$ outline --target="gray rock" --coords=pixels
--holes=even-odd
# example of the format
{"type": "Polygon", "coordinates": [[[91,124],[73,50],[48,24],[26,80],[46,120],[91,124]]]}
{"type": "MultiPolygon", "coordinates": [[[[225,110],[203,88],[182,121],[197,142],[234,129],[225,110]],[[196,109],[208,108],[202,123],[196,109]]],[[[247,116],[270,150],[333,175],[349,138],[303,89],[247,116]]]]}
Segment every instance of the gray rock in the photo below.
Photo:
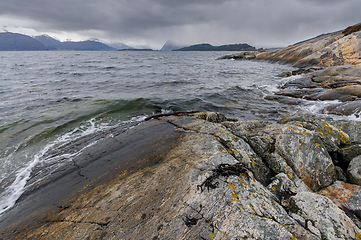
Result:
{"type": "Polygon", "coordinates": [[[353,183],[359,185],[361,185],[361,156],[359,156],[353,159],[352,160],[349,165],[347,171],[348,176],[352,184],[353,183]]]}
{"type": "Polygon", "coordinates": [[[361,235],[360,234],[360,230],[344,212],[342,211],[328,198],[318,194],[309,192],[302,192],[290,198],[290,211],[293,213],[298,215],[303,218],[307,222],[307,226],[308,230],[318,236],[318,233],[320,233],[322,239],[359,239],[361,235]]]}
{"type": "Polygon", "coordinates": [[[339,208],[343,210],[348,217],[360,228],[361,224],[361,186],[357,185],[350,184],[340,181],[336,181],[334,184],[322,190],[318,193],[331,199],[339,208]]]}
{"type": "Polygon", "coordinates": [[[254,133],[267,126],[272,124],[272,122],[267,121],[263,121],[249,120],[251,121],[247,121],[227,122],[223,122],[222,124],[229,129],[236,135],[239,137],[245,137],[249,136],[253,133],[254,133]]]}
{"type": "Polygon", "coordinates": [[[361,144],[355,144],[357,145],[353,145],[343,148],[342,148],[338,151],[341,157],[341,159],[345,164],[349,164],[353,158],[357,157],[357,156],[361,155],[361,144]]]}
{"type": "Polygon", "coordinates": [[[335,124],[335,126],[344,132],[349,136],[349,140],[350,144],[361,144],[361,123],[356,121],[340,121],[335,124]]]}
{"type": "Polygon", "coordinates": [[[201,112],[203,113],[199,113],[195,114],[196,117],[202,119],[206,120],[210,122],[219,123],[226,121],[227,121],[227,119],[223,113],[213,112],[201,112]]]}
{"type": "Polygon", "coordinates": [[[330,152],[338,150],[338,146],[342,144],[343,146],[349,142],[349,135],[341,130],[330,124],[316,115],[309,113],[296,113],[286,117],[279,121],[279,122],[284,124],[287,123],[293,124],[307,129],[319,134],[323,142],[327,148],[330,152]]]}
{"type": "Polygon", "coordinates": [[[290,125],[286,126],[283,130],[283,134],[280,134],[276,139],[275,148],[278,154],[284,158],[289,166],[291,166],[299,178],[311,189],[315,191],[330,185],[336,180],[336,174],[334,166],[325,146],[317,134],[303,128],[290,125]]]}

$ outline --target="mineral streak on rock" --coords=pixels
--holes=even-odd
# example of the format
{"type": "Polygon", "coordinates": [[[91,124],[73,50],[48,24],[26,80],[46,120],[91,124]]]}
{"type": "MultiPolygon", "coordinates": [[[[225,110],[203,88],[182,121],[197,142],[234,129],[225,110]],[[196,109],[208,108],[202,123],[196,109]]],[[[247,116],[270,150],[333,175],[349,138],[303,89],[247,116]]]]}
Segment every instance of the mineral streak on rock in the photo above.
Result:
{"type": "Polygon", "coordinates": [[[333,143],[332,147],[339,148],[342,144],[341,130],[310,114],[288,116],[278,123],[259,121],[238,121],[225,117],[222,113],[195,113],[198,118],[187,116],[171,116],[148,121],[124,133],[116,134],[111,138],[102,141],[74,160],[78,168],[68,166],[35,189],[28,190],[12,209],[0,217],[1,239],[360,239],[360,186],[336,181],[335,166],[326,145],[333,143]],[[329,126],[328,131],[322,131],[323,126],[329,126]]]}

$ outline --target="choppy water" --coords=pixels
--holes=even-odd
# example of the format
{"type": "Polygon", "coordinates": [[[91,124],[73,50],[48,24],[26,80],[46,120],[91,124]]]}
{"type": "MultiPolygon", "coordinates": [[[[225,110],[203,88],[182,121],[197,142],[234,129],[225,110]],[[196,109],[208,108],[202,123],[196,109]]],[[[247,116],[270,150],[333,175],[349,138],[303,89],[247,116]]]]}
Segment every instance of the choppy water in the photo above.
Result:
{"type": "Polygon", "coordinates": [[[263,99],[276,90],[277,86],[288,80],[276,77],[280,72],[293,70],[291,66],[264,62],[220,60],[214,60],[227,53],[221,52],[72,52],[51,51],[47,52],[0,52],[0,214],[10,208],[22,193],[27,182],[31,182],[30,175],[33,171],[50,173],[63,163],[70,160],[79,153],[103,138],[95,137],[86,144],[75,148],[66,147],[76,143],[78,139],[98,134],[114,127],[126,129],[142,122],[147,115],[163,112],[182,110],[216,111],[225,113],[229,117],[234,117],[244,120],[248,119],[279,120],[281,115],[295,111],[310,111],[317,112],[321,107],[319,102],[305,102],[299,106],[289,105],[263,99]]]}

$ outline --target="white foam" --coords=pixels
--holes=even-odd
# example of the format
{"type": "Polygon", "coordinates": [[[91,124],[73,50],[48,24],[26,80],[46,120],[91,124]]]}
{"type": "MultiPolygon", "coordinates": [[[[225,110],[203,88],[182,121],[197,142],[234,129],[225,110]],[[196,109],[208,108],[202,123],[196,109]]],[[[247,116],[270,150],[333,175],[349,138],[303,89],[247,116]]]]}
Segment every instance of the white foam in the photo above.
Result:
{"type": "MultiPolygon", "coordinates": [[[[70,161],[75,157],[82,153],[86,149],[96,144],[101,140],[96,140],[91,142],[79,150],[71,153],[66,153],[53,156],[46,156],[51,149],[60,148],[72,141],[74,141],[82,137],[86,136],[114,127],[106,124],[96,124],[96,120],[93,118],[83,125],[76,128],[69,132],[62,135],[52,142],[49,143],[33,156],[32,160],[24,167],[20,169],[15,173],[16,177],[12,183],[0,196],[0,215],[10,209],[25,190],[26,184],[30,177],[31,173],[35,166],[42,163],[46,163],[48,164],[54,162],[56,165],[50,173],[55,170],[64,163],[70,161]]],[[[131,123],[135,123],[143,121],[147,117],[143,116],[137,116],[116,125],[125,125],[131,123]]],[[[37,182],[41,180],[40,178],[37,182]]]]}

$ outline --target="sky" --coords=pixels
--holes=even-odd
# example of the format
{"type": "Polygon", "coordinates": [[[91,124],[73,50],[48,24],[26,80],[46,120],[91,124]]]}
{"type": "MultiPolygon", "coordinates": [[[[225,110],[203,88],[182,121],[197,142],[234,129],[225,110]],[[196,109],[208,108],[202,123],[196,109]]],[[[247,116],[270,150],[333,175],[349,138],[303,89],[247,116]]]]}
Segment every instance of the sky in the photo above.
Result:
{"type": "Polygon", "coordinates": [[[203,43],[209,43],[216,46],[226,44],[247,43],[258,48],[283,47],[325,33],[337,31],[361,22],[361,0],[30,0],[0,0],[0,32],[6,31],[26,34],[32,36],[47,34],[62,41],[68,40],[79,41],[96,38],[106,43],[121,42],[134,47],[141,46],[147,46],[157,50],[168,40],[185,45],[203,43]]]}

